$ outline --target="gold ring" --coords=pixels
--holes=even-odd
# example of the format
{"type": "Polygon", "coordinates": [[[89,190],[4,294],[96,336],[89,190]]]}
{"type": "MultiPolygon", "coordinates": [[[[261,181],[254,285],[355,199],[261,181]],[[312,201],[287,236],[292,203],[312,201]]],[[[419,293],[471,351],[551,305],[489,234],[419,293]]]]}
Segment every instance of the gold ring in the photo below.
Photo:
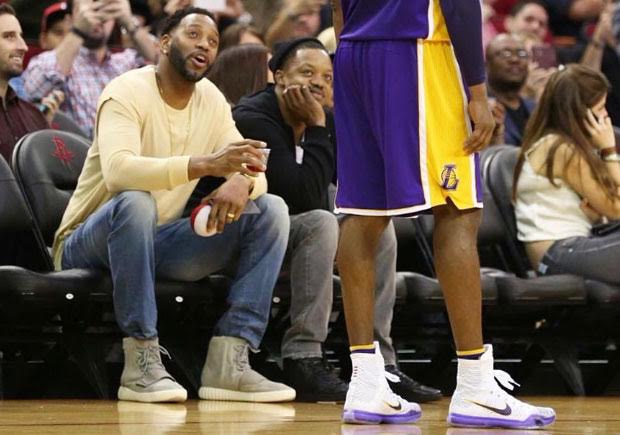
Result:
{"type": "Polygon", "coordinates": [[[233,219],[237,216],[233,213],[227,213],[227,218],[232,219],[233,219]]]}

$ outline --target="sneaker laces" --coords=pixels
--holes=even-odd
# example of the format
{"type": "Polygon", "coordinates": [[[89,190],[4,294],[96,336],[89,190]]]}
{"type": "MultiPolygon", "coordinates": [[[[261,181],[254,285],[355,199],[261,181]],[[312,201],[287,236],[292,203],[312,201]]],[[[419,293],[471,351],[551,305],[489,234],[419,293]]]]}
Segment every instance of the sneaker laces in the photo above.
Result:
{"type": "MultiPolygon", "coordinates": [[[[400,403],[405,401],[401,397],[392,391],[387,381],[388,380],[395,383],[400,382],[400,377],[389,372],[384,369],[379,372],[379,376],[383,376],[383,378],[379,378],[387,397],[385,398],[392,402],[396,402],[400,403]]],[[[373,373],[362,365],[354,365],[352,372],[351,385],[354,384],[353,380],[357,378],[357,382],[360,382],[373,389],[377,387],[376,383],[369,382],[370,379],[374,379],[378,374],[373,373]]]]}
{"type": "Polygon", "coordinates": [[[138,348],[137,363],[144,376],[149,371],[151,364],[157,365],[157,368],[165,369],[161,360],[160,354],[164,354],[166,356],[171,359],[170,353],[163,346],[158,345],[154,346],[149,346],[145,348],[138,348]]]}

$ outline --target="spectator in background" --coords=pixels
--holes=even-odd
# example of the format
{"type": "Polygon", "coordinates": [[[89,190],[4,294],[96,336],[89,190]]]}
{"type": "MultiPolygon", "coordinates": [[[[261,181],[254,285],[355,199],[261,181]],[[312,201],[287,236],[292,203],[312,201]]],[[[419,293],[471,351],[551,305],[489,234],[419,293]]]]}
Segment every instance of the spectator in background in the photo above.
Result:
{"type": "MultiPolygon", "coordinates": [[[[265,141],[271,148],[266,174],[270,193],[281,196],[288,205],[291,225],[287,255],[291,279],[290,327],[284,333],[282,352],[285,379],[297,392],[300,401],[341,401],[345,399],[347,386],[323,360],[322,346],[327,336],[333,296],[333,268],[339,233],[339,221],[330,210],[328,190],[335,173],[335,135],[333,117],[329,111],[333,104],[333,67],[327,51],[317,39],[303,38],[281,44],[269,64],[277,83],[253,95],[242,99],[232,113],[242,135],[265,141]]],[[[377,253],[378,268],[375,301],[376,309],[375,334],[385,358],[386,371],[399,377],[401,381],[391,384],[394,389],[408,399],[424,402],[441,398],[441,391],[420,384],[399,371],[396,365],[396,355],[390,336],[392,313],[395,301],[396,241],[394,228],[391,224],[384,232],[377,253]]]]}
{"type": "Polygon", "coordinates": [[[260,44],[265,45],[265,41],[259,31],[251,25],[244,23],[237,23],[227,27],[221,34],[220,43],[220,53],[230,47],[246,44],[260,44]]]}
{"type": "Polygon", "coordinates": [[[520,0],[511,8],[509,16],[504,21],[507,32],[521,37],[530,56],[529,71],[525,85],[522,90],[522,94],[531,100],[538,100],[550,75],[554,73],[558,65],[556,52],[554,47],[545,41],[548,35],[548,23],[549,17],[544,5],[541,0],[520,0]]]}
{"type": "Polygon", "coordinates": [[[157,59],[158,53],[147,30],[135,24],[131,11],[129,0],[108,0],[104,3],[91,0],[76,0],[72,7],[72,30],[55,49],[41,54],[31,60],[24,74],[25,91],[31,101],[38,100],[53,90],[60,89],[64,91],[66,100],[62,108],[88,134],[92,137],[97,103],[104,86],[122,73],[157,59]],[[117,53],[111,53],[106,44],[116,22],[131,36],[138,50],[127,49],[117,53]]]}
{"type": "Polygon", "coordinates": [[[515,209],[519,240],[525,243],[526,251],[534,269],[541,275],[562,274],[566,273],[620,285],[620,269],[616,266],[620,253],[620,229],[618,225],[607,227],[602,231],[593,231],[593,224],[604,218],[620,220],[620,157],[617,152],[613,128],[605,107],[605,101],[610,84],[601,73],[580,65],[571,65],[552,76],[530,121],[516,168],[514,185],[515,209]]]}
{"type": "Polygon", "coordinates": [[[41,30],[39,36],[39,44],[41,49],[46,50],[53,50],[60,44],[71,29],[71,18],[67,3],[63,1],[51,5],[44,10],[41,25],[41,30]]]}
{"type": "Polygon", "coordinates": [[[266,39],[267,45],[273,49],[276,43],[297,38],[316,36],[320,30],[321,22],[320,13],[324,0],[285,0],[283,7],[266,33],[266,39]]]}
{"type": "Polygon", "coordinates": [[[588,42],[580,62],[582,65],[587,66],[603,73],[611,83],[611,89],[607,99],[607,110],[614,125],[620,126],[620,41],[614,33],[613,28],[614,15],[620,23],[620,3],[612,3],[610,2],[600,16],[592,36],[588,42]]]}
{"type": "Polygon", "coordinates": [[[320,33],[317,38],[325,47],[329,53],[335,53],[337,46],[337,42],[334,28],[333,26],[327,28],[320,33]]]}
{"type": "Polygon", "coordinates": [[[486,48],[488,44],[498,33],[496,28],[492,21],[495,16],[495,12],[492,6],[495,0],[484,0],[482,3],[482,18],[483,24],[482,30],[483,40],[483,46],[486,48]]]}
{"type": "Polygon", "coordinates": [[[514,5],[504,22],[505,28],[508,33],[519,34],[525,34],[534,36],[538,44],[544,42],[548,32],[548,27],[549,17],[544,4],[538,0],[522,0],[514,5]]]}
{"type": "Polygon", "coordinates": [[[208,79],[212,81],[226,97],[231,106],[235,106],[243,96],[249,95],[264,89],[269,81],[273,81],[273,76],[267,66],[270,55],[269,51],[264,45],[252,44],[246,44],[229,48],[220,53],[208,74],[208,79]]]}
{"type": "MultiPolygon", "coordinates": [[[[41,22],[41,28],[39,36],[39,45],[42,50],[51,50],[58,46],[69,32],[71,27],[71,22],[67,2],[59,2],[51,5],[44,10],[41,22]]],[[[24,81],[21,75],[11,79],[9,84],[20,98],[25,99],[29,99],[24,88],[24,81]]]]}
{"type": "Polygon", "coordinates": [[[560,47],[569,47],[577,43],[580,37],[585,22],[592,20],[596,20],[603,10],[608,0],[541,0],[545,7],[550,18],[549,24],[551,31],[554,36],[554,45],[560,47]]]}
{"type": "Polygon", "coordinates": [[[521,97],[520,93],[527,80],[529,60],[529,54],[522,39],[508,34],[500,34],[489,43],[486,52],[486,65],[489,94],[491,98],[491,106],[496,122],[492,144],[503,144],[520,145],[522,140],[526,124],[536,104],[533,100],[521,97]]]}
{"type": "Polygon", "coordinates": [[[60,96],[53,94],[43,99],[42,104],[48,114],[47,118],[33,105],[19,98],[8,84],[10,78],[20,75],[23,69],[23,60],[28,48],[22,36],[22,30],[13,8],[7,4],[0,4],[0,103],[3,116],[0,116],[0,153],[10,164],[13,149],[17,141],[24,135],[33,131],[49,128],[49,123],[58,107],[60,96]]]}

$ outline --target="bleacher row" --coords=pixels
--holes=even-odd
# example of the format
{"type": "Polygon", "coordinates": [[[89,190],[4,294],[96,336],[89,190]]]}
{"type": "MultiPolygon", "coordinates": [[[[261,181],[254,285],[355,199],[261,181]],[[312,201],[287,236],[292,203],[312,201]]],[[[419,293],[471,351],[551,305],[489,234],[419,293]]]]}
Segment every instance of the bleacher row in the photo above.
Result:
{"type": "MultiPolygon", "coordinates": [[[[122,336],[114,321],[111,280],[106,271],[77,269],[54,272],[49,248],[82,168],[90,143],[81,136],[64,131],[46,130],[26,135],[15,147],[11,169],[6,161],[0,159],[0,343],[2,366],[27,366],[34,361],[44,362],[38,372],[15,370],[11,373],[24,373],[23,379],[3,379],[0,370],[0,392],[9,397],[33,397],[52,371],[65,361],[72,361],[96,397],[110,398],[114,389],[105,366],[110,347],[122,336]]],[[[575,394],[604,393],[619,371],[620,351],[614,348],[610,356],[608,343],[620,340],[620,288],[570,275],[538,277],[531,272],[522,248],[516,239],[516,230],[511,202],[512,171],[520,150],[511,146],[495,146],[482,154],[485,211],[478,242],[481,255],[485,338],[496,345],[519,346],[519,366],[515,375],[523,383],[544,357],[550,357],[569,390],[575,394]],[[578,359],[587,348],[588,353],[605,354],[606,361],[592,378],[583,379],[578,359]]],[[[451,338],[440,288],[432,267],[432,216],[422,216],[418,220],[396,219],[401,269],[411,259],[411,266],[398,273],[392,337],[399,348],[425,349],[430,358],[429,373],[441,374],[453,359],[451,338]]],[[[187,386],[199,387],[199,375],[212,326],[225,308],[226,292],[231,278],[224,275],[214,275],[203,281],[191,283],[158,280],[156,287],[161,342],[172,352],[173,373],[187,386]]],[[[288,281],[284,272],[274,292],[272,316],[260,357],[263,362],[278,356],[281,336],[285,328],[290,294],[288,281]]],[[[345,371],[348,357],[339,280],[334,276],[336,285],[331,330],[326,347],[335,353],[345,371]]]]}

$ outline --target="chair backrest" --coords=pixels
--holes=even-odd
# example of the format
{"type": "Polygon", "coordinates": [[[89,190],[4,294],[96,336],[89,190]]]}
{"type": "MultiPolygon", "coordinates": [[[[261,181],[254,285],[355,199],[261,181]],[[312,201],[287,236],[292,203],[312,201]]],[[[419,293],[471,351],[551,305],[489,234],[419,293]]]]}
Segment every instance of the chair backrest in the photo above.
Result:
{"type": "Polygon", "coordinates": [[[0,155],[0,238],[2,242],[0,246],[0,265],[15,265],[29,267],[38,270],[48,269],[51,265],[45,255],[41,255],[42,241],[35,229],[34,221],[13,173],[7,162],[0,155]]]}
{"type": "Polygon", "coordinates": [[[13,166],[16,177],[22,188],[35,220],[47,246],[51,246],[55,232],[60,224],[61,220],[72,194],[76,187],[90,144],[86,139],[72,133],[53,130],[42,130],[24,136],[16,145],[13,155],[13,166]]]}
{"type": "Polygon", "coordinates": [[[527,271],[531,268],[528,261],[522,244],[517,241],[517,234],[516,221],[512,199],[512,191],[514,170],[520,153],[520,148],[512,146],[501,146],[489,159],[484,176],[485,181],[496,205],[505,227],[506,233],[506,245],[510,250],[510,256],[515,268],[514,272],[518,275],[523,277],[527,276],[527,271]]]}
{"type": "Polygon", "coordinates": [[[67,114],[61,111],[57,111],[53,119],[51,124],[53,129],[73,133],[85,138],[88,138],[88,136],[80,126],[67,114]]]}

